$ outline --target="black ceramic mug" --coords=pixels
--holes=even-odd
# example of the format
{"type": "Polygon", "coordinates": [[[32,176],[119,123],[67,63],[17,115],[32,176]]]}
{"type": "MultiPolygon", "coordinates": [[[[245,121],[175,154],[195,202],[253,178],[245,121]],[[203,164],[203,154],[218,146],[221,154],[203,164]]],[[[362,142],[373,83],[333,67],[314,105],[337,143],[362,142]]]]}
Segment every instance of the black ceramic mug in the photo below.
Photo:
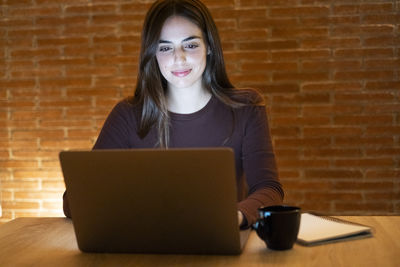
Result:
{"type": "Polygon", "coordinates": [[[278,250],[284,250],[291,249],[294,243],[297,239],[300,223],[301,215],[299,207],[280,205],[276,206],[262,207],[258,209],[259,214],[259,218],[256,224],[253,225],[258,235],[266,244],[269,249],[278,250]]]}

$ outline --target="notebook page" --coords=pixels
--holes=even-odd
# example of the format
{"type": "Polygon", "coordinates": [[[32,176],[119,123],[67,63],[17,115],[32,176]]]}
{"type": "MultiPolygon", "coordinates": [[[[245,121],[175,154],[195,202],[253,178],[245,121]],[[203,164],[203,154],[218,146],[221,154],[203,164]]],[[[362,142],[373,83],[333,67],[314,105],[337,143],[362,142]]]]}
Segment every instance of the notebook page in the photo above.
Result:
{"type": "Polygon", "coordinates": [[[307,242],[314,242],[322,240],[329,240],[327,239],[342,237],[370,230],[370,228],[366,226],[354,225],[353,224],[334,221],[317,216],[307,213],[303,213],[301,216],[301,220],[299,232],[298,239],[307,242]]]}

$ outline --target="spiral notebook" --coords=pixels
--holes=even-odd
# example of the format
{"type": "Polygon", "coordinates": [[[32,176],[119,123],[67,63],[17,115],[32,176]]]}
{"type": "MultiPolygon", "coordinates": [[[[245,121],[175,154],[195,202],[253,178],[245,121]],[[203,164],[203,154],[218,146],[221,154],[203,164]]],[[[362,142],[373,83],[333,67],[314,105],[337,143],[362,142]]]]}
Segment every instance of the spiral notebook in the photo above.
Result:
{"type": "Polygon", "coordinates": [[[372,236],[372,229],[371,227],[355,223],[327,216],[320,216],[309,213],[302,213],[300,227],[297,242],[302,245],[309,246],[317,245],[348,240],[358,239],[372,236]]]}

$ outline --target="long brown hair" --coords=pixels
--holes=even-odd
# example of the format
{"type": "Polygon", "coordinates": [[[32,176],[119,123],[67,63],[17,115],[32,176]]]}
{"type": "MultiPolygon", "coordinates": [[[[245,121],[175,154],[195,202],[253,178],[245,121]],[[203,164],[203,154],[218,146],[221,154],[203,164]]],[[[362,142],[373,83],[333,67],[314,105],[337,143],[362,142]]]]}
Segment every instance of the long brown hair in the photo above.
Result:
{"type": "Polygon", "coordinates": [[[227,77],[221,44],[217,28],[213,19],[207,7],[200,0],[157,0],[150,8],[146,15],[143,27],[139,65],[138,77],[134,96],[131,102],[141,108],[141,113],[138,131],[138,135],[143,138],[147,135],[152,127],[156,127],[158,134],[158,146],[167,148],[169,141],[169,118],[166,97],[167,83],[160,71],[156,58],[156,54],[158,47],[160,34],[165,21],[172,16],[180,16],[189,20],[200,28],[203,34],[206,44],[209,48],[210,53],[207,54],[207,63],[202,77],[205,88],[221,101],[232,108],[236,108],[249,104],[258,104],[261,100],[257,98],[236,97],[245,94],[249,95],[249,90],[236,90],[227,77]]]}

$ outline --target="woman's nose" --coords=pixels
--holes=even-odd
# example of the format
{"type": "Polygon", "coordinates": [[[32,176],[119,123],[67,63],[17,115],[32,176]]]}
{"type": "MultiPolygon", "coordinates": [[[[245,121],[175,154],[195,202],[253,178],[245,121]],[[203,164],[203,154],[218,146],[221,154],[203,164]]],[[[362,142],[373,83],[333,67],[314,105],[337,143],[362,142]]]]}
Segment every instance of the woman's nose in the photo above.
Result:
{"type": "Polygon", "coordinates": [[[175,51],[175,62],[185,62],[186,60],[185,50],[184,52],[182,48],[181,48],[177,49],[175,51]]]}

